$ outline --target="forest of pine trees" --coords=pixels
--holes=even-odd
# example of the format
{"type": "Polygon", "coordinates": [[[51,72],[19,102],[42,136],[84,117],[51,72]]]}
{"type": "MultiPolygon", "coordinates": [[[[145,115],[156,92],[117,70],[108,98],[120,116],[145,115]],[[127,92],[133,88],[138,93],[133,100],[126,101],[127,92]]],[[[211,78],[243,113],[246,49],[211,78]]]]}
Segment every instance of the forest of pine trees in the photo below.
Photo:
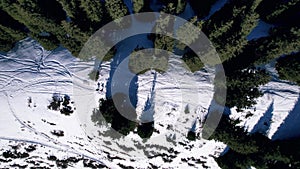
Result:
{"type": "MultiPolygon", "coordinates": [[[[297,18],[299,18],[300,0],[228,0],[224,6],[208,17],[212,7],[217,1],[213,0],[205,0],[201,1],[195,0],[157,0],[155,5],[160,7],[152,9],[151,5],[155,1],[141,0],[132,0],[133,13],[149,12],[153,11],[175,15],[181,15],[189,4],[195,15],[188,19],[193,24],[202,30],[215,47],[219,55],[226,73],[227,89],[226,106],[230,108],[236,106],[239,112],[256,104],[256,100],[261,94],[259,86],[267,83],[271,78],[265,70],[257,67],[275,60],[278,73],[280,79],[289,81],[300,85],[300,78],[299,74],[300,68],[299,52],[300,48],[300,24],[297,18]],[[248,36],[260,22],[264,22],[273,25],[266,36],[247,40],[248,36]]],[[[0,52],[8,52],[15,43],[27,37],[35,38],[46,50],[51,50],[61,45],[69,50],[74,56],[78,56],[81,49],[90,36],[105,24],[129,14],[131,10],[127,6],[123,0],[112,0],[106,1],[96,0],[0,0],[0,52]]],[[[261,136],[254,136],[248,135],[241,129],[235,127],[233,122],[228,119],[224,119],[212,138],[222,141],[229,145],[230,151],[224,156],[220,157],[217,161],[222,168],[245,168],[252,166],[259,168],[298,168],[299,164],[296,159],[300,154],[292,150],[282,152],[286,142],[272,142],[261,136]],[[271,144],[270,148],[266,148],[265,144],[271,144]]],[[[93,121],[99,122],[97,114],[102,113],[107,121],[111,123],[114,129],[126,135],[137,127],[138,134],[143,138],[150,137],[154,129],[151,123],[138,125],[134,122],[130,122],[119,115],[113,104],[111,99],[102,100],[98,111],[94,111],[93,121]],[[116,120],[122,120],[122,126],[116,125],[116,120]]],[[[183,60],[193,72],[199,70],[205,66],[196,54],[185,44],[166,35],[150,34],[146,37],[153,42],[153,48],[161,49],[181,55],[183,60]]],[[[153,28],[154,32],[163,32],[167,24],[172,30],[174,21],[167,17],[159,17],[160,21],[153,28]]],[[[195,42],[199,35],[192,31],[187,35],[181,35],[187,27],[183,26],[176,31],[178,36],[189,39],[189,44],[195,42]]],[[[105,61],[113,58],[118,49],[114,46],[105,57],[105,61]]],[[[97,77],[97,71],[89,76],[97,77]]],[[[146,22],[140,17],[139,21],[146,22]]],[[[119,25],[121,29],[125,25],[119,25]]],[[[290,142],[296,144],[294,140],[290,142]]]]}

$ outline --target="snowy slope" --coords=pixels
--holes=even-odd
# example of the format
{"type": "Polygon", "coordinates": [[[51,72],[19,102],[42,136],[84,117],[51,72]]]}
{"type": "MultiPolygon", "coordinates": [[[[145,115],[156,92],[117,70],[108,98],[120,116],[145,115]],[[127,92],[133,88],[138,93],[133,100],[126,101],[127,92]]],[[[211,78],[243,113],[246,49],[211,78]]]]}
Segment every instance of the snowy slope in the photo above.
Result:
{"type": "MultiPolygon", "coordinates": [[[[47,159],[53,155],[60,160],[67,160],[72,156],[80,162],[69,162],[70,166],[80,168],[88,160],[114,168],[119,168],[121,164],[127,166],[144,167],[154,165],[168,167],[183,167],[187,168],[192,166],[201,167],[200,160],[203,165],[218,167],[213,157],[222,152],[225,145],[219,142],[202,140],[195,142],[189,142],[185,137],[186,132],[191,128],[197,117],[192,117],[190,121],[186,121],[184,115],[178,120],[176,115],[183,109],[176,97],[172,95],[176,86],[168,77],[176,75],[175,79],[180,82],[185,91],[194,90],[193,86],[188,83],[190,81],[200,86],[199,90],[205,99],[184,101],[182,105],[189,103],[191,112],[204,113],[209,105],[212,94],[211,75],[203,72],[196,74],[182,71],[177,60],[172,60],[174,66],[167,74],[157,74],[155,88],[156,94],[155,109],[163,114],[155,114],[155,127],[160,131],[168,136],[173,132],[172,126],[167,129],[168,125],[173,124],[177,119],[178,125],[173,127],[179,135],[178,140],[182,144],[175,146],[169,143],[163,151],[154,147],[151,151],[156,151],[156,156],[150,159],[142,158],[140,164],[134,160],[128,161],[127,155],[117,155],[120,157],[113,157],[115,145],[121,145],[130,140],[137,140],[142,143],[138,136],[132,133],[127,137],[114,142],[109,137],[102,140],[90,134],[84,127],[91,117],[86,114],[86,122],[78,113],[83,102],[76,102],[83,95],[77,96],[75,91],[80,91],[91,97],[96,104],[99,98],[105,97],[106,88],[104,85],[102,91],[96,91],[97,83],[88,79],[88,74],[95,64],[91,62],[83,62],[73,57],[65,48],[58,48],[53,51],[46,51],[34,40],[28,38],[19,42],[16,47],[5,55],[1,55],[0,60],[1,69],[0,74],[1,95],[0,100],[2,110],[1,114],[0,135],[1,153],[9,151],[16,154],[26,152],[25,148],[31,145],[36,147],[35,151],[29,152],[29,157],[11,157],[7,158],[1,157],[2,161],[0,167],[11,167],[17,164],[21,166],[35,166],[29,160],[39,161],[48,167],[54,165],[54,160],[47,159]],[[48,108],[53,96],[63,96],[68,95],[74,102],[72,106],[77,110],[69,116],[48,108]],[[63,131],[63,136],[54,135],[53,131],[63,131]],[[86,80],[81,76],[77,78],[77,74],[86,74],[86,80]],[[163,160],[170,158],[172,162],[167,163],[163,160]],[[107,145],[102,145],[106,140],[107,145]],[[168,99],[162,97],[168,95],[168,99]],[[15,144],[18,148],[14,149],[15,144]]],[[[150,71],[138,77],[138,103],[137,110],[143,107],[152,85],[153,77],[150,71]]],[[[103,62],[101,68],[99,82],[105,85],[109,77],[110,66],[109,62],[103,62]]],[[[167,143],[165,135],[155,134],[152,141],[159,136],[167,143]]],[[[192,98],[197,97],[197,92],[186,97],[192,98]]]]}
{"type": "Polygon", "coordinates": [[[235,108],[231,109],[231,119],[241,119],[240,126],[244,126],[248,132],[260,132],[272,139],[282,139],[295,137],[300,136],[299,125],[298,126],[299,116],[299,107],[300,87],[294,84],[290,83],[286,81],[273,80],[260,88],[264,95],[257,99],[257,104],[250,109],[244,110],[244,112],[237,112],[235,108]]]}
{"type": "MultiPolygon", "coordinates": [[[[52,51],[46,51],[34,40],[28,38],[17,43],[16,47],[5,55],[0,54],[0,103],[1,107],[0,130],[0,168],[7,167],[17,167],[17,165],[30,167],[38,165],[52,167],[67,161],[70,168],[81,168],[85,166],[95,167],[104,165],[110,168],[118,168],[126,166],[131,166],[135,168],[159,167],[164,168],[218,168],[214,158],[224,151],[226,145],[220,142],[204,140],[188,141],[185,136],[189,130],[201,131],[201,121],[206,114],[213,94],[213,70],[191,73],[185,70],[182,62],[175,56],[169,60],[169,69],[164,73],[159,73],[152,70],[137,76],[137,109],[138,117],[148,120],[153,118],[156,131],[149,140],[144,141],[134,132],[125,137],[116,139],[104,135],[105,131],[110,130],[109,126],[97,127],[91,120],[91,114],[97,103],[99,98],[105,98],[107,90],[107,82],[110,78],[111,62],[101,62],[100,79],[96,82],[88,79],[88,74],[94,66],[94,62],[83,62],[75,58],[65,49],[60,47],[52,51]],[[50,103],[53,95],[62,97],[67,94],[71,99],[74,113],[67,115],[62,114],[58,111],[51,110],[47,107],[50,103]],[[63,131],[63,136],[54,135],[53,131],[63,131]],[[184,114],[187,106],[191,114],[184,114]],[[94,90],[100,86],[102,90],[94,90]],[[7,154],[11,157],[5,159],[7,154]],[[152,100],[149,105],[147,100],[152,100]],[[33,146],[35,150],[29,150],[33,146]],[[99,135],[98,130],[103,133],[99,135]],[[77,76],[78,74],[87,76],[77,76]]],[[[296,124],[299,119],[299,86],[285,81],[274,80],[261,87],[264,94],[253,108],[242,112],[236,112],[235,108],[231,109],[231,118],[242,120],[240,125],[245,127],[249,132],[261,132],[273,139],[294,137],[300,134],[296,124]]]]}

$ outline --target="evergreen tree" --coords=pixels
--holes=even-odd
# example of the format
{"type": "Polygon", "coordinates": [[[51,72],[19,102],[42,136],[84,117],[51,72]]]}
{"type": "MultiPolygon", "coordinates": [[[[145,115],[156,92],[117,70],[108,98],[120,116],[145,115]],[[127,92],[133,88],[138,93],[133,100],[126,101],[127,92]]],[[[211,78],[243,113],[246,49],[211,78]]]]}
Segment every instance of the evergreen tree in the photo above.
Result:
{"type": "Polygon", "coordinates": [[[95,13],[99,7],[99,6],[98,2],[93,8],[92,5],[91,3],[90,5],[90,0],[89,1],[73,0],[57,0],[61,5],[66,12],[67,16],[70,18],[73,25],[77,25],[77,27],[83,31],[91,33],[97,29],[93,27],[92,19],[93,20],[97,20],[100,14],[102,13],[95,13]]]}
{"type": "Polygon", "coordinates": [[[297,83],[299,86],[300,84],[300,74],[299,76],[300,68],[300,54],[299,52],[297,53],[282,57],[277,60],[276,67],[277,72],[278,70],[279,78],[297,83]]]}
{"type": "Polygon", "coordinates": [[[107,11],[112,19],[112,20],[116,21],[117,25],[118,24],[122,21],[120,20],[115,20],[118,19],[128,14],[129,14],[129,12],[126,6],[122,0],[111,0],[109,1],[105,1],[105,6],[107,11]]]}
{"type": "Polygon", "coordinates": [[[300,50],[299,46],[300,42],[299,38],[300,36],[298,27],[292,27],[288,28],[282,27],[276,27],[270,32],[270,36],[252,40],[246,45],[242,53],[237,56],[239,57],[232,58],[223,62],[223,66],[227,75],[234,74],[234,70],[240,70],[249,68],[256,65],[264,64],[283,55],[288,55],[293,52],[296,52],[300,50]]]}
{"type": "Polygon", "coordinates": [[[13,18],[19,22],[23,24],[30,30],[31,34],[35,37],[40,37],[42,32],[46,32],[50,33],[50,36],[42,38],[47,39],[47,41],[51,41],[52,45],[50,46],[58,46],[58,45],[57,41],[53,40],[54,39],[59,36],[63,36],[63,34],[60,27],[56,22],[57,21],[47,18],[46,12],[38,5],[38,1],[36,0],[31,1],[27,0],[22,0],[14,1],[4,0],[0,2],[0,7],[6,12],[13,18]]]}
{"type": "Polygon", "coordinates": [[[221,120],[211,139],[215,139],[221,141],[225,143],[229,146],[229,150],[223,155],[217,158],[216,160],[218,164],[221,168],[229,169],[234,168],[248,168],[251,166],[258,168],[266,169],[271,168],[297,168],[300,166],[299,161],[299,137],[291,140],[279,140],[273,141],[266,137],[260,134],[250,134],[246,132],[243,128],[237,127],[235,121],[230,120],[228,116],[222,116],[221,120]]]}
{"type": "Polygon", "coordinates": [[[100,22],[102,20],[103,14],[102,5],[100,1],[98,0],[80,0],[81,2],[81,6],[86,13],[88,18],[92,21],[95,22],[100,22]]]}
{"type": "Polygon", "coordinates": [[[152,39],[154,43],[154,48],[159,49],[165,50],[170,52],[174,52],[175,41],[176,40],[172,38],[171,32],[173,31],[174,21],[174,17],[168,16],[170,15],[166,15],[163,13],[172,14],[175,12],[175,8],[173,5],[173,3],[169,3],[168,6],[164,7],[164,8],[153,29],[155,29],[152,31],[156,33],[157,34],[152,34],[150,35],[150,39],[152,39]]]}
{"type": "Polygon", "coordinates": [[[186,51],[182,57],[182,59],[191,71],[192,72],[198,71],[199,70],[204,67],[204,63],[201,60],[198,55],[191,50],[189,49],[187,49],[187,53],[186,51]]]}
{"type": "Polygon", "coordinates": [[[174,15],[177,15],[183,12],[186,6],[186,1],[184,0],[161,0],[161,1],[164,5],[164,9],[163,7],[164,12],[174,15]],[[171,8],[171,10],[166,10],[166,8],[171,8]]]}
{"type": "Polygon", "coordinates": [[[126,96],[122,94],[116,94],[113,96],[114,100],[111,98],[105,99],[107,100],[101,99],[99,101],[99,109],[94,111],[92,117],[92,121],[99,125],[102,125],[105,119],[106,123],[110,123],[112,128],[118,132],[124,135],[128,135],[130,131],[134,130],[136,126],[136,122],[130,120],[135,119],[136,119],[137,116],[135,110],[131,109],[127,107],[130,102],[123,102],[126,98],[126,96]],[[122,107],[126,107],[128,108],[126,113],[127,117],[125,117],[117,109],[115,104],[116,104],[122,107]],[[127,119],[128,116],[131,119],[127,119]],[[101,118],[104,117],[104,119],[101,118]]]}
{"type": "Polygon", "coordinates": [[[176,35],[179,40],[176,40],[176,49],[184,52],[183,53],[182,59],[191,71],[194,72],[199,70],[205,66],[197,54],[188,47],[189,46],[196,42],[199,37],[200,39],[200,34],[202,33],[198,30],[201,30],[203,23],[203,21],[197,21],[197,15],[190,20],[190,21],[179,27],[176,31],[176,35]]]}
{"type": "Polygon", "coordinates": [[[226,98],[226,106],[231,107],[237,106],[238,110],[239,110],[250,107],[256,103],[256,98],[262,95],[262,93],[260,92],[258,87],[266,83],[270,80],[270,76],[263,70],[257,70],[253,68],[249,68],[242,70],[238,70],[229,75],[227,73],[226,78],[227,93],[226,98]]]}
{"type": "Polygon", "coordinates": [[[20,40],[26,37],[26,33],[23,31],[22,30],[26,27],[17,21],[10,17],[7,13],[2,10],[0,10],[0,16],[1,14],[0,21],[0,42],[1,40],[0,47],[0,51],[6,51],[10,50],[15,42],[20,40]]]}
{"type": "Polygon", "coordinates": [[[226,96],[226,106],[230,107],[234,107],[235,106],[240,110],[244,108],[248,108],[257,103],[255,99],[261,96],[262,96],[262,94],[259,90],[258,86],[265,84],[270,81],[270,76],[263,70],[259,70],[248,68],[249,69],[235,71],[233,74],[229,75],[226,76],[227,95],[226,96]]]}
{"type": "Polygon", "coordinates": [[[142,10],[143,6],[144,8],[145,0],[133,0],[133,9],[134,13],[138,13],[142,10]]]}
{"type": "Polygon", "coordinates": [[[259,39],[255,48],[255,54],[257,59],[256,64],[266,63],[282,55],[286,55],[291,53],[292,52],[296,52],[300,50],[300,29],[297,27],[283,28],[285,27],[280,27],[278,28],[274,28],[274,29],[270,31],[270,36],[268,37],[259,39]]]}
{"type": "Polygon", "coordinates": [[[156,19],[154,14],[147,13],[147,17],[139,17],[138,13],[149,12],[153,12],[153,11],[150,7],[152,2],[147,0],[132,0],[133,6],[133,12],[138,15],[134,15],[137,20],[144,22],[152,22],[156,19]]]}
{"type": "MultiPolygon", "coordinates": [[[[57,16],[53,20],[49,15],[54,12],[42,6],[46,4],[41,5],[42,2],[37,0],[30,1],[28,0],[19,0],[15,2],[5,0],[0,3],[2,9],[6,12],[13,18],[23,24],[28,28],[30,32],[30,36],[37,40],[47,49],[52,49],[56,47],[61,44],[69,49],[73,54],[77,56],[84,43],[85,43],[90,35],[90,33],[82,31],[77,25],[72,22],[67,22],[64,20],[65,16],[57,16]],[[42,35],[43,33],[48,35],[42,35]]],[[[50,6],[50,4],[58,8],[59,4],[55,1],[42,1],[50,6]]],[[[62,15],[61,12],[57,11],[57,13],[62,15]]],[[[62,3],[63,1],[59,1],[62,3]]],[[[72,5],[72,3],[69,4],[72,5]]]]}
{"type": "Polygon", "coordinates": [[[262,19],[267,22],[272,23],[276,23],[292,25],[296,26],[296,25],[300,26],[299,23],[293,19],[299,17],[300,1],[298,0],[283,1],[281,0],[263,0],[257,11],[260,13],[262,19]]]}
{"type": "Polygon", "coordinates": [[[143,123],[138,126],[137,131],[138,135],[142,138],[144,139],[145,138],[150,138],[153,133],[154,129],[154,122],[150,122],[146,123],[143,123]]]}
{"type": "Polygon", "coordinates": [[[240,1],[234,0],[228,3],[222,8],[213,15],[208,21],[204,23],[203,27],[203,31],[208,37],[212,42],[217,50],[222,62],[232,57],[235,57],[241,53],[248,42],[246,38],[248,34],[252,31],[254,27],[256,27],[258,23],[258,19],[259,15],[255,11],[261,0],[248,1],[244,0],[240,1]]]}
{"type": "Polygon", "coordinates": [[[179,38],[179,41],[177,41],[176,48],[180,50],[184,50],[187,46],[189,46],[193,43],[198,39],[201,32],[197,31],[202,29],[203,21],[198,21],[198,17],[196,16],[195,16],[189,20],[190,21],[181,26],[176,30],[176,37],[179,38]],[[188,44],[186,44],[182,43],[184,42],[188,44]],[[198,28],[200,29],[195,29],[198,28]]]}
{"type": "Polygon", "coordinates": [[[26,34],[23,32],[18,31],[2,25],[0,25],[0,39],[1,43],[0,44],[0,51],[6,51],[10,50],[15,42],[20,40],[26,37],[26,34]]]}
{"type": "MultiPolygon", "coordinates": [[[[259,150],[259,142],[258,142],[245,132],[244,129],[234,125],[235,122],[231,120],[226,116],[222,116],[222,117],[216,129],[212,135],[211,134],[210,139],[218,140],[223,142],[229,146],[232,150],[240,154],[245,154],[245,155],[258,152],[259,150]]],[[[206,135],[209,130],[209,127],[203,129],[203,136],[204,138],[208,137],[206,135]]]]}
{"type": "MultiPolygon", "coordinates": [[[[64,21],[62,21],[62,27],[63,29],[66,33],[66,35],[60,38],[60,41],[64,47],[68,48],[72,53],[73,55],[77,56],[88,39],[90,34],[87,33],[82,31],[82,30],[75,25],[71,23],[64,21]]],[[[89,57],[91,57],[90,55],[89,57]]]]}

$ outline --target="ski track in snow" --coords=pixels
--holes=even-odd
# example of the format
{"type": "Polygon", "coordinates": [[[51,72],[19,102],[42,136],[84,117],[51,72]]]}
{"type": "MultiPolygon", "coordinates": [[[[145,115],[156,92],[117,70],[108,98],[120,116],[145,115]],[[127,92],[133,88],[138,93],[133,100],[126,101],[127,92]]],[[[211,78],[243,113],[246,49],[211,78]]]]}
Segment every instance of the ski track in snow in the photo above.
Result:
{"type": "MultiPolygon", "coordinates": [[[[26,57],[26,51],[22,59],[16,58],[12,52],[7,54],[13,56],[8,56],[0,55],[0,64],[2,68],[0,71],[0,82],[1,86],[0,91],[3,99],[7,101],[6,103],[12,116],[20,125],[18,128],[22,129],[21,132],[28,132],[32,134],[31,139],[23,139],[19,132],[14,135],[22,138],[16,138],[6,137],[4,132],[0,132],[0,139],[20,142],[24,142],[46,146],[51,148],[83,156],[103,164],[103,160],[96,154],[92,154],[83,148],[77,147],[65,141],[62,141],[50,135],[50,136],[43,131],[39,131],[42,129],[34,124],[39,122],[34,119],[28,118],[22,115],[18,106],[17,107],[15,97],[19,98],[23,98],[24,104],[26,104],[27,96],[34,95],[40,95],[42,101],[45,97],[51,98],[53,93],[57,92],[64,93],[70,93],[70,91],[56,89],[64,86],[72,88],[72,74],[69,67],[67,67],[74,59],[70,56],[66,66],[58,60],[51,60],[50,54],[45,57],[41,57],[41,59],[50,59],[42,61],[43,65],[36,69],[37,65],[35,61],[28,59],[28,54],[26,57]],[[29,124],[25,122],[25,121],[32,122],[29,124]]],[[[29,38],[24,40],[21,44],[26,43],[29,47],[25,50],[30,50],[30,46],[30,43],[35,42],[29,38]]],[[[82,65],[82,69],[87,69],[89,64],[86,63],[82,65]]],[[[9,127],[15,126],[14,122],[7,122],[9,127]]],[[[75,143],[81,140],[72,140],[75,143]]],[[[43,110],[46,111],[46,104],[43,110]]],[[[40,126],[44,128],[48,126],[40,126]]],[[[43,129],[47,131],[47,127],[43,129]]],[[[17,49],[22,51],[22,48],[17,49]]],[[[38,101],[38,106],[40,106],[38,101]]]]}

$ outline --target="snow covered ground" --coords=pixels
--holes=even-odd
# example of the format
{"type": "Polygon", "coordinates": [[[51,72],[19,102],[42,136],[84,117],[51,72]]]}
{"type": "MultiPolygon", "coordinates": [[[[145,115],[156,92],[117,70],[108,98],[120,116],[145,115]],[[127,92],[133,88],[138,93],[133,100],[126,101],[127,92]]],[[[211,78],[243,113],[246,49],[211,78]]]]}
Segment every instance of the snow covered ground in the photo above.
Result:
{"type": "Polygon", "coordinates": [[[300,106],[299,108],[300,91],[300,87],[292,83],[285,81],[275,80],[275,79],[263,86],[261,86],[261,90],[264,94],[263,96],[257,99],[257,104],[250,109],[244,110],[244,112],[237,112],[235,108],[231,109],[231,119],[241,119],[240,126],[244,126],[248,132],[260,132],[266,135],[271,139],[284,139],[296,137],[300,136],[299,123],[298,125],[300,106]]]}
{"type": "MultiPolygon", "coordinates": [[[[119,168],[126,166],[131,166],[135,168],[159,167],[164,168],[218,168],[214,158],[224,151],[226,145],[220,142],[204,140],[190,141],[186,139],[186,133],[194,127],[199,128],[201,120],[208,110],[213,94],[212,73],[201,71],[193,73],[186,71],[180,60],[174,56],[169,61],[169,68],[164,74],[152,70],[138,76],[136,81],[137,103],[136,108],[139,118],[146,112],[152,112],[156,131],[149,140],[144,141],[136,134],[132,132],[126,137],[114,139],[104,134],[110,127],[105,125],[100,128],[91,121],[92,110],[97,104],[99,98],[105,98],[107,90],[107,83],[111,74],[111,62],[102,62],[99,81],[97,82],[88,79],[88,73],[93,70],[94,63],[81,61],[71,55],[69,51],[61,47],[51,51],[46,51],[34,40],[28,38],[21,41],[9,53],[0,55],[0,103],[1,107],[0,122],[0,168],[7,167],[25,166],[29,167],[38,165],[52,167],[67,160],[70,168],[81,168],[89,163],[108,166],[108,168],[119,168]],[[54,95],[64,97],[65,95],[69,96],[74,113],[68,115],[48,108],[54,95]],[[102,90],[96,91],[98,82],[102,90]],[[62,131],[63,135],[56,135],[57,131],[62,131]],[[190,113],[185,113],[187,106],[190,113]],[[150,105],[145,106],[150,102],[146,100],[151,100],[150,105]],[[77,76],[78,74],[87,76],[77,76]],[[6,155],[11,157],[5,158],[6,155]]],[[[260,88],[264,93],[254,107],[243,112],[236,112],[235,108],[231,109],[231,118],[242,120],[240,125],[250,132],[261,132],[273,139],[282,139],[300,135],[298,122],[299,118],[299,86],[288,82],[275,79],[260,88]]]]}
{"type": "MultiPolygon", "coordinates": [[[[71,167],[82,167],[85,160],[92,160],[96,163],[103,164],[112,168],[120,168],[120,165],[139,167],[145,167],[153,165],[167,167],[199,167],[200,161],[205,166],[218,166],[212,158],[223,151],[225,145],[219,142],[203,140],[189,142],[184,135],[190,129],[197,118],[196,116],[178,116],[188,103],[190,111],[204,113],[209,105],[212,94],[211,75],[204,72],[198,72],[194,74],[184,71],[178,65],[182,63],[172,59],[173,65],[168,73],[160,74],[150,71],[138,77],[138,97],[137,110],[140,111],[145,105],[146,99],[151,94],[151,88],[155,82],[155,88],[152,92],[155,92],[155,109],[158,113],[154,115],[155,127],[161,134],[155,133],[152,140],[145,145],[154,145],[155,140],[159,137],[167,143],[164,133],[168,136],[175,131],[179,133],[176,146],[169,143],[164,150],[160,150],[165,144],[150,149],[157,155],[150,159],[146,158],[127,157],[114,151],[115,146],[127,145],[132,146],[126,141],[133,140],[143,143],[136,134],[131,133],[127,138],[122,138],[116,141],[109,137],[100,139],[96,136],[91,135],[85,126],[91,124],[90,114],[78,113],[83,103],[75,101],[81,96],[76,96],[78,90],[91,97],[96,105],[99,98],[105,97],[106,89],[104,85],[102,91],[96,91],[97,83],[87,78],[95,63],[90,62],[82,62],[74,57],[65,49],[60,47],[52,51],[46,51],[34,40],[28,38],[17,43],[16,47],[6,54],[0,56],[0,63],[1,67],[0,76],[1,95],[0,99],[1,107],[0,141],[2,153],[9,151],[21,155],[29,145],[36,146],[36,150],[28,153],[29,157],[2,159],[0,167],[11,167],[17,164],[21,166],[35,166],[28,162],[30,158],[37,163],[42,160],[44,165],[52,166],[54,162],[48,159],[53,155],[58,159],[67,160],[70,156],[79,159],[82,163],[70,162],[71,167]],[[48,107],[52,101],[52,97],[63,97],[66,95],[70,96],[75,112],[69,115],[60,114],[60,111],[50,110],[48,107]],[[196,88],[188,82],[196,83],[203,99],[199,99],[199,93],[192,93],[186,96],[190,100],[185,100],[181,92],[187,92],[196,88]],[[168,76],[174,76],[184,90],[176,92],[176,83],[168,76]],[[62,131],[64,136],[54,135],[55,131],[62,131]],[[77,74],[86,74],[86,79],[77,76],[77,74]],[[10,147],[18,145],[16,150],[10,147]],[[153,74],[157,74],[155,81],[153,74]]],[[[110,72],[110,62],[102,62],[99,82],[106,85],[110,72]]]]}

